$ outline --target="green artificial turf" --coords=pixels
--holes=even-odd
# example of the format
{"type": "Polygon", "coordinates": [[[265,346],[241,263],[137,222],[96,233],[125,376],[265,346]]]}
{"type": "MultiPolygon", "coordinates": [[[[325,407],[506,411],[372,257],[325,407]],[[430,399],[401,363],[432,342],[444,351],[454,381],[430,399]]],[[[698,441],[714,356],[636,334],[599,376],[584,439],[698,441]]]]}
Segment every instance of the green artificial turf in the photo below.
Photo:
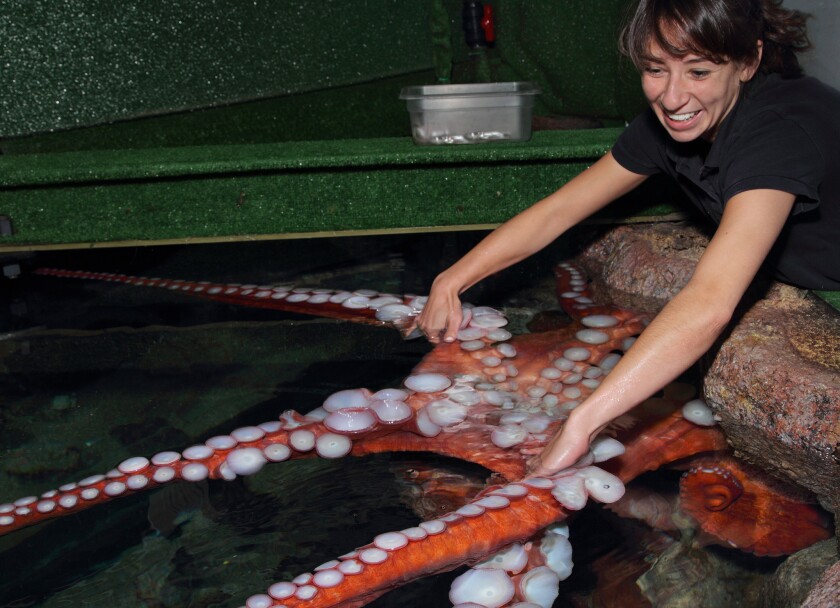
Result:
{"type": "MultiPolygon", "coordinates": [[[[0,94],[0,214],[13,233],[0,235],[0,250],[289,237],[409,230],[413,231],[485,227],[499,224],[572,178],[611,147],[618,129],[536,133],[530,142],[418,148],[409,138],[409,118],[398,92],[402,87],[439,81],[451,61],[451,82],[529,80],[543,88],[534,114],[553,117],[581,117],[619,126],[638,109],[639,84],[618,59],[614,40],[623,1],[498,0],[493,3],[497,41],[486,51],[469,50],[463,42],[460,0],[361,0],[357,2],[231,3],[214,0],[174,0],[165,4],[130,1],[112,6],[93,0],[10,0],[0,6],[0,27],[7,86],[0,94]],[[452,45],[445,45],[448,22],[452,45]]],[[[669,209],[619,206],[613,217],[666,213],[669,209]]]]}
{"type": "Polygon", "coordinates": [[[827,303],[835,309],[840,311],[840,291],[814,291],[813,293],[818,297],[827,303]]]}
{"type": "MultiPolygon", "coordinates": [[[[499,224],[571,179],[611,147],[619,129],[537,132],[530,141],[453,146],[416,146],[410,138],[393,138],[288,142],[269,144],[159,148],[0,156],[0,214],[11,218],[14,234],[0,238],[0,248],[36,248],[49,245],[116,244],[128,241],[141,242],[263,238],[400,230],[427,230],[499,224]]],[[[668,212],[666,210],[618,209],[618,215],[668,212]]]]}

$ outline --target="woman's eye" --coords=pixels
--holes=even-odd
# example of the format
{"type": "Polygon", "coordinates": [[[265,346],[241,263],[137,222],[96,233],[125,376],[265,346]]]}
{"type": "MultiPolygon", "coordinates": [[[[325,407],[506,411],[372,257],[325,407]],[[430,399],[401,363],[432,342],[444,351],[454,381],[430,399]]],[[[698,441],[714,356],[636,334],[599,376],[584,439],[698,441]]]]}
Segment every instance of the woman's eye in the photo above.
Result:
{"type": "Polygon", "coordinates": [[[663,72],[661,68],[648,66],[644,68],[645,73],[649,74],[654,76],[659,75],[663,72]]]}
{"type": "Polygon", "coordinates": [[[708,76],[710,72],[707,70],[692,70],[692,75],[696,78],[704,78],[708,76]]]}

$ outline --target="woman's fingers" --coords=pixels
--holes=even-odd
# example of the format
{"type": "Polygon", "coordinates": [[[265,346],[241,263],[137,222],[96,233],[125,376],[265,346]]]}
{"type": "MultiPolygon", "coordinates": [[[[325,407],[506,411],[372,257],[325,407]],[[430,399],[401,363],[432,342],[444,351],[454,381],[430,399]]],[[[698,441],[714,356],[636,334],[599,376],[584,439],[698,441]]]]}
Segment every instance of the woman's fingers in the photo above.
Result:
{"type": "Polygon", "coordinates": [[[457,330],[447,329],[444,334],[443,340],[447,343],[451,343],[456,340],[457,330]]]}
{"type": "Polygon", "coordinates": [[[423,331],[417,326],[417,317],[410,317],[404,323],[396,322],[395,325],[404,340],[411,340],[420,337],[424,335],[423,331]]]}
{"type": "Polygon", "coordinates": [[[553,474],[553,472],[543,466],[541,456],[538,454],[530,457],[526,462],[526,476],[530,477],[534,476],[539,477],[553,474]]]}
{"type": "Polygon", "coordinates": [[[462,313],[460,301],[457,301],[455,306],[450,310],[444,330],[442,332],[443,340],[448,343],[454,342],[460,327],[463,313],[462,313]]]}
{"type": "Polygon", "coordinates": [[[541,452],[528,460],[526,466],[532,475],[552,475],[574,465],[589,450],[590,442],[590,434],[582,429],[576,427],[574,419],[570,418],[566,423],[549,441],[541,452]]]}
{"type": "Polygon", "coordinates": [[[457,296],[450,298],[438,296],[433,289],[421,313],[416,320],[416,325],[424,334],[431,343],[437,344],[442,340],[446,342],[454,342],[462,319],[461,304],[457,296]]]}

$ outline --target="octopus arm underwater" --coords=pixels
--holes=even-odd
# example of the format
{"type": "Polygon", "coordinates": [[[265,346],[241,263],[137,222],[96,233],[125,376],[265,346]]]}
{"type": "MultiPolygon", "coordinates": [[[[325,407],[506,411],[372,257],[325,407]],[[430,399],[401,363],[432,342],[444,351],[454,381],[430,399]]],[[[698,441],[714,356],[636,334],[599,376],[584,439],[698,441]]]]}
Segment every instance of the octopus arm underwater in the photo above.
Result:
{"type": "MultiPolygon", "coordinates": [[[[775,486],[740,483],[741,469],[730,475],[743,492],[724,501],[708,499],[710,485],[703,478],[728,448],[703,402],[671,403],[671,411],[637,408],[634,423],[594,442],[589,455],[576,466],[550,478],[523,478],[527,456],[537,452],[580,400],[590,393],[644,328],[647,317],[617,307],[593,304],[585,276],[576,266],[563,263],[556,270],[560,306],[577,322],[569,328],[513,337],[504,327],[507,319],[493,308],[465,306],[464,321],[456,343],[437,345],[404,381],[404,387],[372,392],[364,388],[339,391],[326,399],[323,406],[305,415],[289,410],[273,421],[239,429],[183,450],[127,459],[112,471],[0,506],[0,534],[177,480],[228,479],[256,473],[267,463],[307,457],[331,458],[389,451],[427,451],[477,463],[502,476],[509,484],[490,486],[452,512],[404,530],[379,534],[373,542],[247,599],[248,608],[275,606],[362,606],[387,591],[418,578],[466,565],[473,566],[454,581],[449,599],[465,606],[550,606],[558,594],[557,584],[571,572],[571,548],[558,523],[584,506],[589,496],[606,503],[620,500],[625,484],[644,472],[699,455],[706,459],[682,487],[682,501],[701,523],[708,512],[721,542],[741,545],[760,554],[788,553],[830,535],[822,514],[811,505],[789,500],[783,506],[800,525],[780,530],[765,518],[774,511],[749,507],[760,502],[776,504],[781,496],[775,486]],[[749,531],[761,528],[760,537],[752,538],[749,531]]],[[[423,306],[424,298],[360,290],[355,292],[268,285],[223,284],[44,269],[39,274],[123,282],[139,286],[157,287],[226,302],[404,328],[423,306]]],[[[750,469],[746,474],[760,477],[762,472],[750,469]]],[[[711,485],[721,485],[717,472],[711,485]]]]}

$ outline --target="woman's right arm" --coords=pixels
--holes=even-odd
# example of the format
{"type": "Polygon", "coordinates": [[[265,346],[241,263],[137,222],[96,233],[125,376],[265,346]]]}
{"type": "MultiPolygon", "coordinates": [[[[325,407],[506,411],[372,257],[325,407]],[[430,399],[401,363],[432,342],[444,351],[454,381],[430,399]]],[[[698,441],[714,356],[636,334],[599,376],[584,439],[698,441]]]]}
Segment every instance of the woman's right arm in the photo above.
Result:
{"type": "Polygon", "coordinates": [[[461,321],[460,294],[484,278],[522,260],[545,247],[570,228],[643,182],[646,176],[633,173],[624,168],[608,152],[604,157],[555,192],[514,217],[491,233],[461,259],[436,278],[423,311],[416,320],[416,324],[431,342],[454,341],[461,321]]]}

